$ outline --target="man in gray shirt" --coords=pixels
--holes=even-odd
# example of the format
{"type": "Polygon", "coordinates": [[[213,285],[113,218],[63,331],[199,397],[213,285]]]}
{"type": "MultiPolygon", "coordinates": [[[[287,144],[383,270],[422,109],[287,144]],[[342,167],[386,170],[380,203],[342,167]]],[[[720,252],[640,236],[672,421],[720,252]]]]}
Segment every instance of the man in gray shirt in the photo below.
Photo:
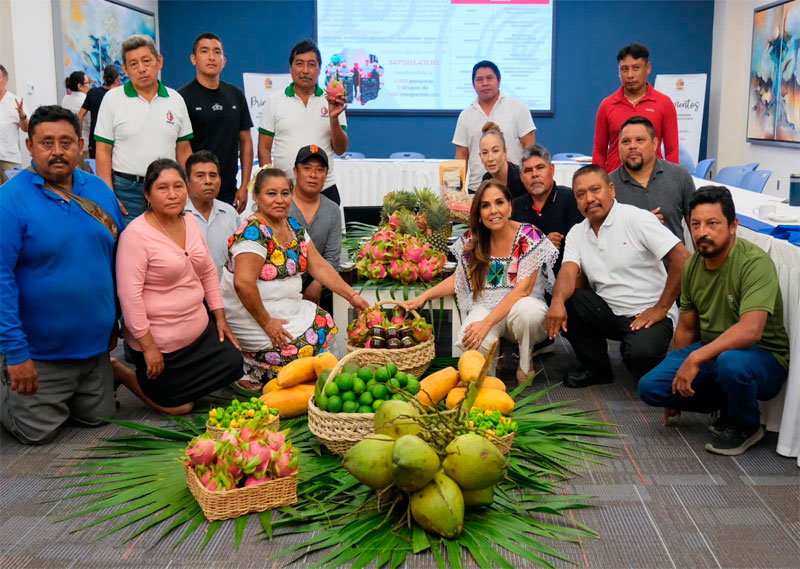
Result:
{"type": "MultiPolygon", "coordinates": [[[[308,233],[315,247],[329,264],[338,271],[339,267],[342,243],[342,225],[340,208],[335,202],[321,194],[328,170],[328,160],[326,152],[315,145],[301,147],[297,154],[294,167],[294,176],[296,183],[288,215],[295,217],[308,233]]],[[[319,305],[323,289],[321,284],[306,273],[303,279],[303,297],[319,305]]]]}
{"type": "Polygon", "coordinates": [[[656,158],[656,151],[661,141],[656,137],[653,125],[646,117],[634,116],[625,121],[620,129],[619,138],[619,153],[623,164],[609,176],[615,188],[616,198],[619,202],[649,210],[658,216],[664,225],[683,242],[684,232],[681,221],[688,218],[690,201],[695,192],[694,182],[688,171],[682,166],[656,158]]]}

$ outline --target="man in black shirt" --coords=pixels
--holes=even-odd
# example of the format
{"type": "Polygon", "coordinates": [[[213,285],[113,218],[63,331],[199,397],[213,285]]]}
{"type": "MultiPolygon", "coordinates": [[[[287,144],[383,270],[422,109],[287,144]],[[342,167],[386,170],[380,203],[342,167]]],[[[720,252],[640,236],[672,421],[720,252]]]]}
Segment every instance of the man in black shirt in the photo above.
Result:
{"type": "Polygon", "coordinates": [[[240,89],[219,79],[225,64],[222,42],[215,34],[207,32],[200,35],[194,42],[191,60],[196,69],[196,78],[178,90],[185,100],[195,137],[191,141],[192,151],[207,150],[219,157],[221,177],[221,186],[218,199],[233,205],[241,214],[247,202],[247,184],[250,178],[253,162],[253,146],[250,130],[253,126],[246,99],[240,89]],[[242,166],[241,184],[237,185],[236,179],[240,157],[242,166]]]}
{"type": "Polygon", "coordinates": [[[89,140],[84,142],[88,143],[89,157],[95,160],[95,146],[94,133],[100,106],[105,94],[111,89],[117,87],[121,84],[120,73],[118,67],[114,64],[110,64],[103,70],[103,85],[99,87],[94,87],[88,91],[78,115],[79,122],[82,124],[84,118],[87,113],[90,113],[90,123],[89,140]]]}
{"type": "Polygon", "coordinates": [[[564,238],[572,226],[584,219],[578,208],[573,192],[570,188],[556,185],[554,181],[555,167],[552,163],[549,151],[538,143],[523,149],[521,161],[520,178],[528,193],[514,199],[512,218],[513,220],[534,225],[547,235],[548,239],[559,249],[559,257],[554,270],[556,274],[560,268],[564,250],[564,238]]]}

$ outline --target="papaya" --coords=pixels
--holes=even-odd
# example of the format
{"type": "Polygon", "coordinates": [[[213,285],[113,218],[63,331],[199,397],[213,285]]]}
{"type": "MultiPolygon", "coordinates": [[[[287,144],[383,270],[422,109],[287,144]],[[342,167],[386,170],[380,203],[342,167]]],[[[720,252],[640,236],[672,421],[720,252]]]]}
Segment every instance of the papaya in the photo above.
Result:
{"type": "Polygon", "coordinates": [[[315,375],[318,378],[323,370],[328,369],[333,370],[339,362],[335,355],[329,352],[322,352],[314,357],[315,375]]]}
{"type": "Polygon", "coordinates": [[[263,403],[268,404],[269,408],[278,409],[281,418],[289,418],[307,413],[308,402],[313,395],[315,390],[314,384],[301,384],[291,387],[274,390],[264,394],[259,398],[263,403]]]}
{"type": "Polygon", "coordinates": [[[458,362],[458,372],[461,380],[467,383],[475,381],[479,376],[485,361],[485,357],[478,350],[468,350],[461,355],[458,362]]]}
{"type": "Polygon", "coordinates": [[[277,378],[274,378],[265,384],[262,390],[262,394],[265,394],[269,392],[277,390],[282,388],[278,384],[277,378]]]}
{"type": "Polygon", "coordinates": [[[285,366],[278,372],[277,379],[278,385],[282,388],[291,387],[303,383],[317,379],[317,375],[314,357],[305,357],[294,360],[285,366]]]}
{"type": "Polygon", "coordinates": [[[446,405],[447,409],[452,409],[456,407],[463,399],[466,395],[466,387],[455,387],[447,394],[446,401],[446,405]]]}
{"type": "Polygon", "coordinates": [[[436,405],[446,397],[449,392],[453,389],[458,381],[459,376],[455,368],[449,366],[424,378],[420,383],[420,389],[416,396],[420,402],[430,405],[436,405]]]}
{"type": "MultiPolygon", "coordinates": [[[[483,387],[487,387],[501,390],[506,392],[506,386],[504,382],[498,378],[490,376],[487,376],[484,381],[483,387]]],[[[456,384],[456,388],[462,388],[467,386],[467,383],[461,380],[456,384]]]]}
{"type": "Polygon", "coordinates": [[[505,415],[511,414],[515,406],[514,400],[505,392],[495,389],[484,389],[479,390],[473,407],[484,410],[499,411],[505,415]]]}

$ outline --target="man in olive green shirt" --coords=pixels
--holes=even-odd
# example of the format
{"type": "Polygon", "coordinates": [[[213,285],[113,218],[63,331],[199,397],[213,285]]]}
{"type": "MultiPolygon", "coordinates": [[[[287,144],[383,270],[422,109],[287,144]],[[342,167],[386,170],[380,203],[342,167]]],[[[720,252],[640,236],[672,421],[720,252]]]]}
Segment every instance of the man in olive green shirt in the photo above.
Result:
{"type": "Polygon", "coordinates": [[[719,418],[708,426],[713,436],[704,449],[717,454],[740,455],[763,438],[758,401],[771,399],[778,394],[787,376],[789,357],[789,343],[783,322],[783,304],[776,268],[768,255],[754,244],[736,237],[737,222],[732,198],[726,187],[707,186],[698,190],[690,203],[690,227],[696,251],[683,267],[680,306],[680,316],[674,340],[675,350],[639,381],[639,394],[643,401],[651,405],[665,408],[664,423],[683,410],[704,413],[719,412],[719,418]]]}

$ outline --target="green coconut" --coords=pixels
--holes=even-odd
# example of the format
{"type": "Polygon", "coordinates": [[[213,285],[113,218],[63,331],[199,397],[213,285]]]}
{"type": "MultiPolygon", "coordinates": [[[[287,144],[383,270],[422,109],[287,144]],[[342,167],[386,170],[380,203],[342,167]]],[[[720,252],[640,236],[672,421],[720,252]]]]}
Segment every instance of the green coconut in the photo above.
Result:
{"type": "Polygon", "coordinates": [[[462,490],[464,501],[466,507],[474,508],[492,505],[494,496],[495,484],[484,489],[476,490],[462,490]]]}
{"type": "Polygon", "coordinates": [[[393,449],[395,445],[394,439],[387,435],[375,434],[367,437],[348,450],[344,456],[343,467],[360,482],[373,489],[381,490],[391,485],[393,481],[391,469],[393,449]]]}
{"type": "Polygon", "coordinates": [[[443,462],[443,466],[445,473],[458,483],[463,490],[478,490],[485,489],[496,484],[505,476],[507,468],[507,460],[492,442],[482,436],[472,433],[457,436],[446,448],[447,455],[443,462]]]}
{"type": "Polygon", "coordinates": [[[413,493],[428,484],[440,469],[440,460],[436,453],[425,441],[414,435],[404,435],[395,441],[391,461],[391,476],[396,486],[409,493],[413,493]]]}
{"type": "Polygon", "coordinates": [[[411,513],[415,521],[423,528],[446,538],[454,538],[460,535],[463,528],[464,514],[464,501],[462,493],[458,485],[442,471],[438,471],[433,480],[420,490],[410,496],[410,505],[411,513]]]}
{"type": "Polygon", "coordinates": [[[374,421],[375,432],[379,434],[389,435],[394,439],[398,439],[405,435],[415,435],[419,433],[422,428],[418,421],[420,415],[416,408],[408,402],[396,400],[385,400],[375,412],[374,421]]]}

